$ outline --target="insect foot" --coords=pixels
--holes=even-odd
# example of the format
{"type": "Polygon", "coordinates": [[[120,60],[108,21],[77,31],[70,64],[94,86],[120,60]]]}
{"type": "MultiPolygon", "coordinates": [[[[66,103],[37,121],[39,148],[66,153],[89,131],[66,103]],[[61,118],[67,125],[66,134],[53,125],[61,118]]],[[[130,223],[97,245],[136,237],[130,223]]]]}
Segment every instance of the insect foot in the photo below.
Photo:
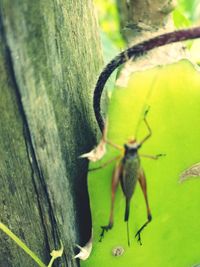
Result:
{"type": "Polygon", "coordinates": [[[157,160],[158,159],[161,157],[166,156],[166,154],[158,154],[155,156],[157,160]]]}
{"type": "Polygon", "coordinates": [[[138,241],[140,245],[142,245],[141,238],[141,233],[146,226],[151,222],[152,218],[151,214],[149,214],[148,217],[148,221],[144,223],[144,224],[137,232],[135,236],[136,239],[137,237],[137,241],[138,241]]]}
{"type": "Polygon", "coordinates": [[[101,242],[104,236],[105,230],[107,233],[107,231],[112,229],[113,225],[111,224],[106,225],[108,226],[101,226],[102,230],[102,233],[101,231],[99,242],[101,242]]]}
{"type": "Polygon", "coordinates": [[[136,237],[138,242],[141,246],[142,245],[141,238],[141,230],[138,230],[138,231],[135,236],[135,239],[136,237]]]}

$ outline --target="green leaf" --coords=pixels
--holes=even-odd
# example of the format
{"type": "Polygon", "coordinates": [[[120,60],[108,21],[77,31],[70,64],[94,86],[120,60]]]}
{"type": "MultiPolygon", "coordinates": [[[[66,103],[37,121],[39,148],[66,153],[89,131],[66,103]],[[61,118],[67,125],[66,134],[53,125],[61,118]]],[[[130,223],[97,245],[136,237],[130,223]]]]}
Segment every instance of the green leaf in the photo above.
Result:
{"type": "Polygon", "coordinates": [[[191,22],[179,9],[175,9],[173,12],[173,17],[174,23],[177,29],[178,28],[185,28],[189,27],[192,23],[191,22]]]}
{"type": "Polygon", "coordinates": [[[180,11],[181,9],[181,13],[185,13],[184,14],[189,20],[194,21],[197,19],[195,15],[196,10],[199,4],[199,0],[194,0],[190,1],[186,0],[179,0],[178,3],[178,7],[180,11]]]}
{"type": "MultiPolygon", "coordinates": [[[[179,178],[181,173],[190,166],[200,161],[199,149],[200,145],[200,75],[195,69],[192,64],[185,60],[178,63],[166,66],[162,66],[143,72],[133,73],[127,88],[115,88],[109,106],[109,122],[108,137],[112,142],[122,145],[127,141],[129,137],[135,135],[139,141],[147,134],[147,130],[142,119],[147,106],[151,106],[147,118],[152,130],[152,137],[142,146],[140,153],[155,155],[162,153],[167,155],[156,161],[149,159],[141,158],[141,164],[147,177],[149,202],[153,218],[152,222],[142,231],[142,247],[134,237],[137,231],[146,220],[146,209],[144,199],[138,183],[131,202],[130,218],[129,222],[131,245],[127,245],[126,225],[124,221],[125,201],[121,188],[119,188],[116,197],[114,216],[114,228],[106,233],[103,241],[99,242],[101,230],[100,226],[108,224],[111,199],[111,178],[115,164],[113,163],[98,171],[90,172],[88,178],[88,183],[92,216],[94,238],[92,254],[88,260],[80,263],[82,267],[99,267],[103,266],[116,267],[130,267],[134,266],[145,267],[170,267],[191,267],[196,264],[200,263],[199,251],[200,245],[200,218],[199,214],[200,196],[200,180],[196,179],[187,183],[179,184],[179,178]],[[121,256],[114,256],[113,251],[117,251],[117,247],[122,247],[124,251],[121,256]]],[[[101,162],[90,164],[91,169],[119,154],[116,149],[108,147],[107,153],[101,162]]]]}

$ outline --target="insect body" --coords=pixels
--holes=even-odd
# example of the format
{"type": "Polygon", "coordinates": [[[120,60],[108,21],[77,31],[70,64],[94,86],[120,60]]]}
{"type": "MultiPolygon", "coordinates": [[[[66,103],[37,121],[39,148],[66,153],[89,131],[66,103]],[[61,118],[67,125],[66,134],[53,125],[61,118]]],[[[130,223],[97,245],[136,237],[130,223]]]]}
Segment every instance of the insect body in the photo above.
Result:
{"type": "Polygon", "coordinates": [[[122,167],[120,178],[121,185],[124,195],[126,199],[126,206],[124,218],[125,221],[128,221],[129,216],[130,202],[131,199],[135,189],[136,183],[140,174],[140,159],[137,152],[138,148],[138,147],[137,143],[129,143],[124,145],[125,151],[125,153],[121,163],[122,167]]]}
{"type": "Polygon", "coordinates": [[[114,146],[114,147],[124,151],[123,156],[120,161],[116,166],[113,173],[112,180],[111,208],[110,212],[109,223],[105,226],[101,226],[102,230],[100,237],[100,242],[104,235],[105,231],[109,230],[113,227],[114,217],[114,206],[115,194],[120,181],[122,190],[125,197],[126,205],[124,217],[124,221],[127,222],[127,228],[128,244],[130,244],[129,235],[129,230],[128,225],[130,206],[130,202],[134,192],[137,181],[139,181],[141,187],[143,192],[147,209],[147,220],[143,226],[139,229],[135,236],[138,237],[138,241],[139,241],[141,245],[141,238],[140,234],[146,225],[150,222],[152,218],[148,201],[147,195],[147,191],[146,178],[143,170],[140,163],[140,156],[142,156],[154,159],[159,159],[157,158],[163,155],[161,154],[155,156],[147,155],[140,155],[139,157],[138,151],[146,140],[150,138],[151,134],[152,134],[151,129],[146,119],[147,111],[145,114],[144,121],[147,127],[149,132],[143,140],[138,143],[133,139],[128,142],[124,145],[124,148],[117,145],[115,145],[108,141],[109,144],[114,146]]]}

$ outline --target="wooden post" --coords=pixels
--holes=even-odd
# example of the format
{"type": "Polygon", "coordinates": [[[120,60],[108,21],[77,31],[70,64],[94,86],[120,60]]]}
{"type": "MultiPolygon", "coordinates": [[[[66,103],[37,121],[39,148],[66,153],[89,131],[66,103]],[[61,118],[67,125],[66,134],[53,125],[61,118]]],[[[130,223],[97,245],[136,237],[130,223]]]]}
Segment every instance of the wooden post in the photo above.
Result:
{"type": "MultiPolygon", "coordinates": [[[[0,221],[6,225],[18,236],[48,265],[50,258],[50,250],[59,249],[61,240],[64,246],[64,256],[55,266],[78,266],[76,261],[72,259],[74,252],[74,243],[83,245],[90,236],[90,219],[86,179],[87,171],[87,161],[77,159],[79,155],[91,149],[96,140],[95,127],[95,121],[92,108],[92,94],[97,75],[102,65],[102,59],[97,25],[91,0],[64,0],[56,1],[0,0],[0,186],[0,221]]],[[[28,256],[9,238],[4,233],[0,231],[0,266],[19,267],[36,266],[32,259],[28,256]]]]}

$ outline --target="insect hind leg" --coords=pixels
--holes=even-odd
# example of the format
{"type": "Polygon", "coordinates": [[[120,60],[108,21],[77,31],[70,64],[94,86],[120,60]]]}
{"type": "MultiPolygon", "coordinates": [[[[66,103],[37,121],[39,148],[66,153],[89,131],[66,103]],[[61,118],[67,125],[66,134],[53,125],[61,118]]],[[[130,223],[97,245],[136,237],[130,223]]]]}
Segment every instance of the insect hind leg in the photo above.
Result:
{"type": "Polygon", "coordinates": [[[142,245],[141,238],[141,233],[146,226],[151,222],[152,218],[152,217],[149,205],[147,194],[147,187],[146,178],[144,173],[142,169],[140,172],[139,179],[139,181],[141,188],[142,189],[145,200],[147,212],[147,220],[140,228],[137,232],[135,236],[136,237],[138,238],[138,243],[139,241],[140,245],[142,245]]]}
{"type": "Polygon", "coordinates": [[[101,226],[102,231],[101,232],[99,241],[101,242],[104,236],[105,232],[106,232],[112,229],[113,225],[114,218],[113,220],[114,210],[115,194],[119,184],[120,176],[122,170],[122,166],[120,162],[115,168],[113,173],[112,180],[111,198],[111,207],[109,221],[108,225],[104,226],[101,226]]]}

